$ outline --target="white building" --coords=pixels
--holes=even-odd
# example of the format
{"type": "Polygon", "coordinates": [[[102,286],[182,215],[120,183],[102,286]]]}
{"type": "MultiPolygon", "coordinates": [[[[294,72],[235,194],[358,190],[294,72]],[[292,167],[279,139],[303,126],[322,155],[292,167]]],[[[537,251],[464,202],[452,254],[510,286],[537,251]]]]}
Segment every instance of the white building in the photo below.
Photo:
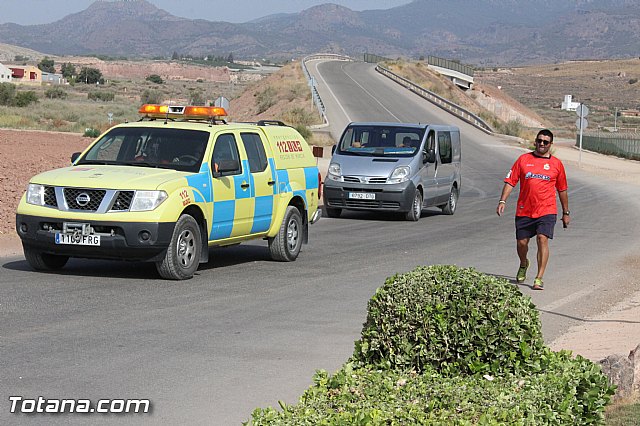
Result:
{"type": "Polygon", "coordinates": [[[0,62],[0,83],[10,83],[12,78],[12,71],[8,68],[2,64],[0,62]]]}
{"type": "Polygon", "coordinates": [[[561,109],[571,111],[576,111],[577,109],[580,104],[579,102],[573,102],[572,99],[572,95],[565,95],[564,97],[564,101],[562,102],[561,109]]]}

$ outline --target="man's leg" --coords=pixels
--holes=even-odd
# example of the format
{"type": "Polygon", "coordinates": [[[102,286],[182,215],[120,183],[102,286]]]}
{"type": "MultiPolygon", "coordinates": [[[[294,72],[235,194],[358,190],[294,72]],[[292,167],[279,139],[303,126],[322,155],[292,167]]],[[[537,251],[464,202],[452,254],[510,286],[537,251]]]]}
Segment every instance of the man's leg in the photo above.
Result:
{"type": "Polygon", "coordinates": [[[549,256],[549,252],[548,237],[542,234],[537,234],[537,254],[538,272],[536,278],[542,279],[545,271],[549,256]]]}
{"type": "Polygon", "coordinates": [[[522,267],[526,267],[527,265],[527,258],[528,250],[529,238],[524,238],[526,239],[518,239],[517,242],[517,252],[520,262],[520,266],[522,267]]]}

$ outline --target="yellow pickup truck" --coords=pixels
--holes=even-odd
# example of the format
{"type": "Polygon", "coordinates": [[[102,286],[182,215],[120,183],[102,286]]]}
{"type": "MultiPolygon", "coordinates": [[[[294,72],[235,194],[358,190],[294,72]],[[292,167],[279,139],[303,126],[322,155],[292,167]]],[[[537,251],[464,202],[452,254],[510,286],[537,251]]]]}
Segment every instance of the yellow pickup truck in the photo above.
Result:
{"type": "Polygon", "coordinates": [[[252,123],[226,123],[224,109],[217,107],[143,105],[140,109],[141,121],[116,125],[97,138],[84,152],[73,154],[71,166],[42,173],[33,177],[17,208],[16,229],[21,239],[26,260],[36,270],[62,269],[70,257],[110,259],[154,262],[162,278],[179,280],[191,278],[200,264],[208,261],[209,247],[236,244],[246,240],[260,238],[267,239],[272,259],[282,261],[294,261],[308,238],[308,225],[318,221],[321,178],[309,145],[295,129],[275,121],[252,123]]]}

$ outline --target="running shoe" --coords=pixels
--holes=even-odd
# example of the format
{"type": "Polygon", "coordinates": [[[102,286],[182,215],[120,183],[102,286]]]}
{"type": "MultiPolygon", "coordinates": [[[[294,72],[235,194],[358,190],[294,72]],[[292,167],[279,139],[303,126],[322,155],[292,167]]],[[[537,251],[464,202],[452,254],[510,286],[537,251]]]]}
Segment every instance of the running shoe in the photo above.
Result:
{"type": "Polygon", "coordinates": [[[528,258],[525,266],[520,266],[517,273],[516,277],[516,281],[519,283],[523,283],[526,279],[526,275],[529,265],[530,264],[528,258]]]}
{"type": "Polygon", "coordinates": [[[535,290],[544,290],[544,287],[543,280],[539,278],[535,278],[534,281],[534,283],[532,289],[535,290]]]}

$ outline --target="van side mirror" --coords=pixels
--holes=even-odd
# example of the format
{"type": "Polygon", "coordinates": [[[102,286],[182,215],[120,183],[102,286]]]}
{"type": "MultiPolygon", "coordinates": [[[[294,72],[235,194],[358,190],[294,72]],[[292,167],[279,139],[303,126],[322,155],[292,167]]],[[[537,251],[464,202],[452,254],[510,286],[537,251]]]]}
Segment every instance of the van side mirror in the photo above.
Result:
{"type": "Polygon", "coordinates": [[[82,152],[73,152],[71,156],[71,163],[73,163],[80,157],[81,153],[82,152]]]}
{"type": "Polygon", "coordinates": [[[424,150],[423,151],[423,163],[435,163],[436,161],[435,150],[433,149],[426,149],[424,150]]]}

